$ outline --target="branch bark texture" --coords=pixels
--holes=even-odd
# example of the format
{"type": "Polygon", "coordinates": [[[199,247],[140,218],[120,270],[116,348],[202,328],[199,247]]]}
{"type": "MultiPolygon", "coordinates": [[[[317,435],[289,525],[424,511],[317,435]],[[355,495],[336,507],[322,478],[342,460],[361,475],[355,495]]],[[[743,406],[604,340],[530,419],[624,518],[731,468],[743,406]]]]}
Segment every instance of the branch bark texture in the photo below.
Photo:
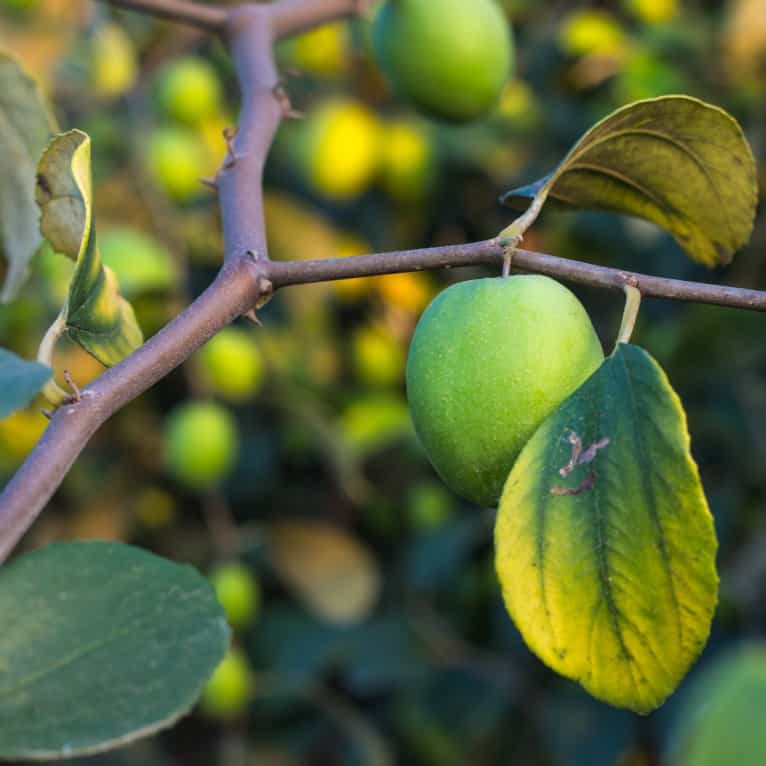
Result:
{"type": "MultiPolygon", "coordinates": [[[[273,289],[306,283],[403,272],[480,265],[496,266],[499,270],[507,251],[496,241],[333,259],[273,263],[268,257],[263,211],[262,171],[274,136],[289,107],[274,60],[274,42],[332,20],[361,12],[367,0],[279,0],[270,4],[247,4],[231,8],[203,5],[187,0],[103,0],[115,6],[197,26],[224,37],[234,59],[242,93],[242,110],[238,130],[231,140],[229,155],[215,180],[219,194],[224,237],[224,266],[211,286],[180,315],[135,352],[84,389],[81,400],[58,409],[37,446],[0,495],[0,561],[4,560],[41,512],[92,435],[109,417],[173,370],[220,329],[269,298],[273,289]]],[[[513,270],[540,273],[594,287],[622,290],[627,283],[638,287],[643,295],[766,311],[766,292],[668,279],[633,273],[518,249],[513,254],[513,270]]]]}

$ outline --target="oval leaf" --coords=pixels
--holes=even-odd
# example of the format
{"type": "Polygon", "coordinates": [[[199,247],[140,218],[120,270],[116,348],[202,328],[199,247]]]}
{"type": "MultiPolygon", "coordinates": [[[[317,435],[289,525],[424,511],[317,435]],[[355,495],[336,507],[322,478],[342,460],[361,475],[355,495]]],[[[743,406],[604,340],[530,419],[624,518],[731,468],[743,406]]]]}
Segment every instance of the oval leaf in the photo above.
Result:
{"type": "Polygon", "coordinates": [[[39,363],[27,361],[4,349],[0,349],[0,419],[4,418],[28,404],[52,375],[51,369],[39,363]]]}
{"type": "Polygon", "coordinates": [[[68,335],[105,366],[115,365],[142,343],[142,335],[131,306],[119,293],[115,276],[108,267],[103,266],[97,246],[92,218],[90,155],[90,138],[83,132],[74,130],[54,138],[39,163],[36,198],[41,211],[40,229],[55,250],[73,259],[76,264],[63,314],[68,335]]]}
{"type": "Polygon", "coordinates": [[[522,197],[543,201],[548,195],[576,208],[605,210],[637,216],[653,222],[668,230],[692,259],[710,267],[729,263],[735,252],[746,244],[752,232],[757,200],[756,165],[748,143],[735,119],[721,109],[690,97],[675,95],[635,102],[616,111],[595,125],[578,141],[555,171],[539,182],[507,193],[503,199],[510,204],[522,197]]]}
{"type": "Polygon", "coordinates": [[[0,231],[2,235],[2,248],[8,261],[8,271],[0,296],[0,301],[5,302],[12,300],[26,277],[28,262],[42,243],[38,223],[39,215],[35,200],[35,180],[37,161],[47,145],[54,128],[53,120],[33,80],[23,72],[16,60],[7,53],[0,51],[0,173],[0,231]]]}
{"type": "Polygon", "coordinates": [[[86,754],[113,748],[166,727],[189,710],[227,649],[229,636],[225,617],[210,584],[193,567],[177,565],[131,546],[103,541],[52,545],[22,557],[0,570],[0,608],[4,625],[0,641],[0,758],[37,760],[86,754]]]}
{"type": "Polygon", "coordinates": [[[723,764],[766,764],[766,730],[763,726],[763,712],[766,708],[766,643],[749,643],[729,653],[704,672],[693,687],[684,707],[677,737],[675,756],[670,762],[679,766],[719,766],[723,764]]]}
{"type": "Polygon", "coordinates": [[[380,573],[372,554],[347,532],[327,523],[307,520],[278,523],[272,526],[270,534],[271,563],[285,584],[314,616],[333,624],[350,624],[364,619],[372,609],[380,591],[380,573]]]}
{"type": "Polygon", "coordinates": [[[555,671],[580,682],[593,696],[615,705],[643,713],[658,707],[675,688],[705,645],[717,599],[716,539],[712,520],[690,450],[683,409],[661,368],[643,349],[622,343],[595,374],[548,418],[527,444],[510,473],[501,501],[496,530],[496,563],[507,608],[529,647],[555,671]]]}

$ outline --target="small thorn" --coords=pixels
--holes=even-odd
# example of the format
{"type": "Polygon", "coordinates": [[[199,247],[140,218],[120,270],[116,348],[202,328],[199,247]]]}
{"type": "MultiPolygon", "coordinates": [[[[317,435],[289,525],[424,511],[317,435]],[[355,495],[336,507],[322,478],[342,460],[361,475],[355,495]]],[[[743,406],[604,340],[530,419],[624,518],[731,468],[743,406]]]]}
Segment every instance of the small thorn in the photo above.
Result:
{"type": "Polygon", "coordinates": [[[70,397],[68,397],[67,403],[77,403],[81,401],[81,391],[71,376],[70,372],[68,370],[64,370],[63,375],[65,381],[72,393],[70,397]]]}
{"type": "Polygon", "coordinates": [[[305,115],[297,110],[293,109],[290,98],[282,82],[278,82],[273,88],[272,91],[279,104],[285,118],[294,119],[299,119],[305,115]]]}
{"type": "Polygon", "coordinates": [[[227,158],[224,164],[224,168],[228,168],[234,166],[238,159],[234,147],[233,142],[238,132],[238,126],[229,126],[224,128],[222,132],[223,137],[226,144],[229,156],[227,158]]]}
{"type": "Polygon", "coordinates": [[[249,320],[255,324],[261,327],[263,326],[262,322],[258,317],[255,309],[251,309],[251,310],[247,312],[244,316],[249,320]]]}
{"type": "Polygon", "coordinates": [[[45,408],[41,408],[40,411],[48,420],[52,419],[54,412],[50,410],[45,408]]]}
{"type": "Polygon", "coordinates": [[[219,189],[218,188],[218,184],[215,178],[200,178],[199,181],[204,185],[215,190],[219,189]]]}

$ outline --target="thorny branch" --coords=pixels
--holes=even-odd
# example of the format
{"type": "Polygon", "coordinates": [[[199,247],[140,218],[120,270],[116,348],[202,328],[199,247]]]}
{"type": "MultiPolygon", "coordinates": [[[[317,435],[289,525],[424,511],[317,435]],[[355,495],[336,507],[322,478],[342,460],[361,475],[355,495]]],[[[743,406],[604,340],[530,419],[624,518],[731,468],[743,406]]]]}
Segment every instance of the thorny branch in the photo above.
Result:
{"type": "MultiPolygon", "coordinates": [[[[344,258],[294,262],[271,262],[268,258],[263,211],[262,170],[279,122],[292,111],[274,62],[273,48],[275,41],[307,30],[322,23],[365,12],[368,0],[279,0],[270,4],[246,4],[229,8],[205,5],[188,0],[101,0],[114,6],[196,26],[225,38],[234,60],[241,90],[243,107],[238,128],[230,133],[230,155],[212,183],[218,190],[224,237],[224,266],[209,288],[169,324],[124,361],[109,370],[81,391],[79,400],[64,404],[53,416],[41,440],[0,495],[0,562],[4,560],[41,512],[92,435],[113,414],[176,368],[209,338],[239,316],[250,315],[281,286],[393,273],[482,265],[499,266],[508,259],[508,249],[495,239],[469,244],[344,258]]],[[[513,270],[540,273],[586,285],[622,291],[630,283],[645,296],[706,303],[766,312],[766,292],[646,276],[519,249],[513,251],[513,270]]]]}

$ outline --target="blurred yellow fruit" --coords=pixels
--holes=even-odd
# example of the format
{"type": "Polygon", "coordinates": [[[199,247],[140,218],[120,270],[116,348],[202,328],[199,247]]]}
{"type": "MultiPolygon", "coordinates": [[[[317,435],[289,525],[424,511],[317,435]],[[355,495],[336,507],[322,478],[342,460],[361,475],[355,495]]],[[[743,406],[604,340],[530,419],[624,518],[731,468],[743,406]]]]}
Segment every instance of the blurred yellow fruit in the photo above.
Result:
{"type": "Polygon", "coordinates": [[[296,37],[286,43],[286,53],[290,63],[307,73],[319,77],[337,77],[345,71],[349,62],[351,53],[351,31],[347,22],[339,21],[323,25],[296,37]]]}
{"type": "Polygon", "coordinates": [[[537,124],[540,118],[540,107],[536,95],[530,86],[524,81],[520,79],[515,79],[507,83],[501,95],[498,111],[500,116],[511,123],[523,128],[529,128],[537,124]]]}
{"type": "Polygon", "coordinates": [[[159,100],[166,114],[179,121],[191,125],[197,125],[203,120],[218,112],[222,99],[221,86],[216,71],[209,62],[196,56],[187,56],[172,63],[162,76],[159,86],[159,100]]]}
{"type": "Polygon", "coordinates": [[[559,41],[563,50],[571,55],[577,56],[594,54],[610,56],[622,53],[626,45],[625,33],[617,20],[607,11],[593,9],[576,10],[564,20],[559,35],[559,41]]]}
{"type": "Polygon", "coordinates": [[[335,201],[349,201],[361,195],[369,186],[377,170],[380,157],[380,128],[375,114],[362,103],[349,99],[333,99],[323,103],[309,116],[304,126],[303,145],[304,164],[307,182],[318,194],[335,201]]]}
{"type": "Polygon", "coordinates": [[[365,384],[372,386],[392,386],[402,382],[404,377],[405,355],[397,340],[381,328],[366,326],[358,329],[353,333],[351,340],[353,369],[358,379],[365,384]]]}
{"type": "Polygon", "coordinates": [[[671,20],[677,16],[679,9],[679,5],[678,0],[626,0],[627,9],[643,22],[647,24],[654,24],[663,23],[671,20]]]}
{"type": "Polygon", "coordinates": [[[264,376],[264,366],[261,354],[251,335],[241,328],[228,327],[222,330],[203,346],[197,354],[197,359],[204,379],[214,392],[234,402],[242,402],[254,397],[261,387],[264,376]]]}
{"type": "Polygon", "coordinates": [[[230,562],[219,566],[211,573],[210,579],[216,592],[216,596],[226,612],[227,620],[234,629],[243,629],[250,625],[256,617],[260,608],[261,600],[261,590],[258,580],[247,567],[237,562],[230,562]]]}
{"type": "Polygon", "coordinates": [[[89,62],[92,86],[97,94],[110,98],[120,96],[132,87],[136,80],[138,69],[135,49],[132,41],[121,25],[110,23],[99,28],[93,38],[89,62]]]}
{"type": "Polygon", "coordinates": [[[200,700],[200,706],[203,712],[213,718],[228,720],[235,718],[245,712],[254,690],[254,679],[245,654],[236,647],[231,647],[202,692],[200,700]]]}
{"type": "Polygon", "coordinates": [[[384,189],[396,202],[409,203],[421,201],[429,192],[434,176],[434,161],[430,135],[424,124],[412,119],[400,118],[389,122],[385,127],[381,143],[381,178],[384,189]]]}
{"type": "Polygon", "coordinates": [[[180,128],[159,128],[150,135],[146,151],[146,160],[149,171],[155,181],[165,190],[169,197],[180,202],[189,201],[198,195],[202,189],[200,178],[204,177],[209,167],[209,162],[203,145],[193,132],[180,128]]]}
{"type": "Polygon", "coordinates": [[[382,300],[388,304],[394,305],[411,313],[420,313],[428,304],[436,292],[430,277],[422,272],[405,273],[386,275],[376,279],[375,285],[382,300]]]}
{"type": "Polygon", "coordinates": [[[159,487],[147,487],[136,496],[134,507],[134,514],[138,522],[144,527],[151,530],[163,529],[172,525],[177,515],[175,499],[172,494],[159,487]]]}
{"type": "Polygon", "coordinates": [[[37,409],[25,409],[18,411],[4,419],[0,420],[0,470],[14,470],[24,459],[36,444],[47,426],[48,422],[47,418],[37,409]]]}
{"type": "Polygon", "coordinates": [[[199,135],[207,152],[209,164],[207,170],[208,175],[215,175],[222,166],[227,154],[227,146],[224,136],[224,131],[232,127],[234,122],[227,114],[216,113],[207,117],[197,126],[199,135]]]}
{"type": "Polygon", "coordinates": [[[195,401],[179,405],[168,416],[164,435],[166,460],[170,471],[180,483],[196,491],[203,491],[211,489],[220,483],[232,468],[238,449],[238,434],[236,422],[228,410],[215,402],[195,401]]]}

